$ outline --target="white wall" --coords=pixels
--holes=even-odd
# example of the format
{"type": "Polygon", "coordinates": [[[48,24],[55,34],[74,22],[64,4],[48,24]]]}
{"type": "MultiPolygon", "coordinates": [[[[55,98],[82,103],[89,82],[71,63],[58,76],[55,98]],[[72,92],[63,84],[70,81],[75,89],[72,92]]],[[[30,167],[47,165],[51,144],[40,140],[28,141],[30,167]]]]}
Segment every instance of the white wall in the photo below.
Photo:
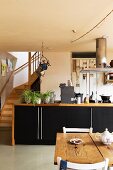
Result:
{"type": "MultiPolygon", "coordinates": [[[[28,67],[26,67],[26,68],[19,72],[14,76],[14,85],[13,86],[15,87],[20,85],[23,84],[28,81],[28,67]]],[[[28,63],[28,52],[11,52],[11,54],[15,56],[17,59],[16,68],[17,68],[26,63],[27,61],[28,63]]]]}
{"type": "Polygon", "coordinates": [[[45,73],[44,77],[41,78],[42,82],[41,83],[41,91],[44,92],[48,90],[56,91],[55,92],[56,96],[56,100],[60,100],[60,86],[59,88],[60,83],[66,83],[67,85],[67,80],[71,80],[71,57],[70,52],[49,52],[47,53],[48,52],[44,53],[44,56],[48,58],[50,62],[51,66],[48,67],[47,71],[45,71],[45,73]]]}

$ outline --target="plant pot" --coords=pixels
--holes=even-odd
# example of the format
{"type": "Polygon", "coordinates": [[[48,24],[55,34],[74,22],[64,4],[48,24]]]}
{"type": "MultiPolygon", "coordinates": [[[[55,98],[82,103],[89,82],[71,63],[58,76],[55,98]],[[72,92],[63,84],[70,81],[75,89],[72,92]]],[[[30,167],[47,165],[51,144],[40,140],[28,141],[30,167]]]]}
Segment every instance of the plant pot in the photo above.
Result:
{"type": "Polygon", "coordinates": [[[37,104],[41,104],[41,98],[37,98],[36,101],[37,104]]]}
{"type": "Polygon", "coordinates": [[[50,96],[49,96],[45,98],[44,99],[44,103],[48,104],[49,102],[50,104],[50,96]]]}
{"type": "Polygon", "coordinates": [[[31,98],[26,98],[25,96],[25,103],[27,103],[27,104],[31,103],[31,98]]]}

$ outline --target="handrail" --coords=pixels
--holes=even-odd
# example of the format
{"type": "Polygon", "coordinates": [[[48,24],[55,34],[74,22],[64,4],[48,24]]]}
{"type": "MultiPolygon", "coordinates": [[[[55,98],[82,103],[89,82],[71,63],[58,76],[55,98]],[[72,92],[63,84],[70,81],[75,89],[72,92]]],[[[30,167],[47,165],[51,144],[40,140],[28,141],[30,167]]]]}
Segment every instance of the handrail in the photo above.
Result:
{"type": "MultiPolygon", "coordinates": [[[[25,66],[26,66],[30,63],[28,62],[25,63],[16,69],[15,68],[14,72],[18,72],[18,70],[19,70],[25,66]]],[[[34,54],[31,58],[31,62],[33,62],[33,60],[34,54]]],[[[38,52],[35,52],[35,56],[36,54],[38,52]]],[[[38,56],[40,55],[36,56],[38,60],[38,56]]]]}
{"type": "MultiPolygon", "coordinates": [[[[24,67],[28,67],[26,66],[30,63],[27,62],[25,63],[13,71],[11,73],[9,77],[5,83],[3,87],[0,92],[0,97],[1,95],[9,81],[10,81],[11,77],[24,67]]],[[[31,58],[31,63],[33,63],[33,57],[39,52],[35,52],[31,58]]],[[[39,59],[39,53],[38,56],[36,56],[37,59],[35,60],[39,59]]]]}

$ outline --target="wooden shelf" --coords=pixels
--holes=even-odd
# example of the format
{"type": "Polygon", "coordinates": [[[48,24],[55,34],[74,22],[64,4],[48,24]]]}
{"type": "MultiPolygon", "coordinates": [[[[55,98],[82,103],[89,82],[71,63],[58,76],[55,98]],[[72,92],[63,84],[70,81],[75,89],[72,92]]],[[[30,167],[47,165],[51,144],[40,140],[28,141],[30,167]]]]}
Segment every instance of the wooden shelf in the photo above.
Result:
{"type": "Polygon", "coordinates": [[[84,73],[91,73],[89,72],[96,73],[100,73],[98,72],[102,73],[100,72],[105,73],[109,73],[113,72],[113,68],[86,68],[82,70],[79,72],[84,73]]]}
{"type": "Polygon", "coordinates": [[[108,83],[113,83],[113,80],[105,80],[107,84],[108,83]]]}

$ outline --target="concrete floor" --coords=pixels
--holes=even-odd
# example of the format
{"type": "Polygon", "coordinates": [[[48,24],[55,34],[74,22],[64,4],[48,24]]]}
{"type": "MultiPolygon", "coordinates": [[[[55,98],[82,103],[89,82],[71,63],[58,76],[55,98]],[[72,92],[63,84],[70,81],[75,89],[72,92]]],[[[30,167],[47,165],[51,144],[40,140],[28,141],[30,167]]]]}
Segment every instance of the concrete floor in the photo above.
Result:
{"type": "Polygon", "coordinates": [[[19,145],[11,146],[11,130],[9,129],[0,129],[0,170],[57,170],[57,166],[54,165],[54,152],[55,146],[47,145],[19,145]]]}

